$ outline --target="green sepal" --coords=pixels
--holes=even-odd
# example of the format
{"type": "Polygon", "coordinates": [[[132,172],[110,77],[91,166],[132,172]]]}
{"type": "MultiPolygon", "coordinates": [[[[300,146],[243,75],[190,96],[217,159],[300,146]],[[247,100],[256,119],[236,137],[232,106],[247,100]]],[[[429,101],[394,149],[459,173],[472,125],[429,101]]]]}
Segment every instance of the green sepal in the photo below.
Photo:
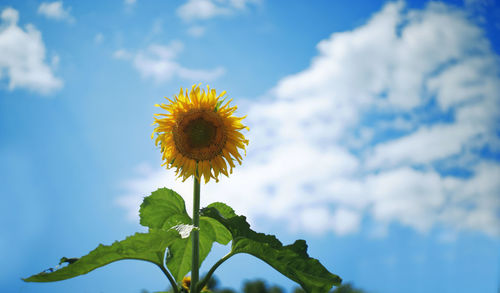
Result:
{"type": "Polygon", "coordinates": [[[218,101],[216,104],[215,108],[214,109],[215,112],[217,112],[223,103],[226,99],[227,98],[223,98],[223,99],[218,101]]]}
{"type": "Polygon", "coordinates": [[[303,240],[297,240],[293,244],[285,246],[274,236],[256,232],[251,229],[245,217],[236,215],[233,209],[222,203],[213,203],[206,208],[202,209],[201,215],[212,218],[218,221],[230,231],[233,239],[231,252],[232,254],[245,253],[252,255],[262,260],[287,277],[301,285],[306,292],[315,293],[321,293],[328,292],[334,285],[338,286],[342,281],[340,277],[331,273],[316,259],[310,257],[307,253],[307,243],[303,240]]]}
{"type": "Polygon", "coordinates": [[[164,256],[166,248],[172,243],[180,237],[176,231],[156,231],[148,233],[137,233],[121,241],[116,241],[111,245],[100,245],[88,254],[80,258],[69,258],[63,257],[59,264],[68,263],[68,265],[60,268],[50,269],[22,280],[28,282],[50,282],[64,280],[88,273],[93,270],[113,262],[126,259],[132,259],[148,261],[153,263],[159,266],[163,265],[164,256]]]}

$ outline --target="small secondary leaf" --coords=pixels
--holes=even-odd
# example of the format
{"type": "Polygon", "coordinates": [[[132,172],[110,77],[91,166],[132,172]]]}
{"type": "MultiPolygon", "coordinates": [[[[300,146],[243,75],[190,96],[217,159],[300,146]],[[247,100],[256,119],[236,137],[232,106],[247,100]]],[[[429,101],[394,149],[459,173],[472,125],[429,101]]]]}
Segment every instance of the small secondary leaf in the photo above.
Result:
{"type": "Polygon", "coordinates": [[[250,229],[250,226],[244,216],[237,216],[230,207],[222,203],[214,203],[203,209],[201,215],[212,218],[218,221],[223,225],[231,232],[233,239],[231,252],[234,254],[241,253],[248,253],[266,262],[285,276],[298,283],[308,292],[315,293],[321,293],[328,292],[333,285],[340,285],[341,278],[331,273],[316,259],[309,257],[307,253],[307,243],[303,240],[297,240],[294,244],[285,246],[274,236],[256,232],[250,229]]]}
{"type": "Polygon", "coordinates": [[[68,263],[68,265],[57,270],[51,269],[45,271],[22,280],[29,282],[48,282],[64,280],[85,274],[95,269],[116,261],[126,259],[134,259],[148,261],[158,265],[162,267],[166,247],[179,238],[178,232],[173,231],[159,231],[147,233],[137,233],[121,241],[117,241],[108,246],[102,244],[88,254],[78,259],[62,257],[60,264],[64,263],[68,263]]]}

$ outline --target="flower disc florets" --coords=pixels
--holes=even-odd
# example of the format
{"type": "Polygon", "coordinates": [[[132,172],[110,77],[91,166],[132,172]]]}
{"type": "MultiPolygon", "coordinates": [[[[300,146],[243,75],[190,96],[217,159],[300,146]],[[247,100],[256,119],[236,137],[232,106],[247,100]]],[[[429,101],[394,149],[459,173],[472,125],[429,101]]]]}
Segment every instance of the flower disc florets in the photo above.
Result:
{"type": "Polygon", "coordinates": [[[200,179],[202,175],[207,183],[211,177],[217,181],[220,173],[228,176],[227,164],[229,164],[229,173],[233,173],[231,169],[235,166],[233,160],[237,160],[241,164],[242,157],[238,150],[244,150],[249,141],[239,132],[246,127],[240,121],[246,117],[236,117],[232,115],[237,108],[237,106],[229,107],[230,100],[223,105],[223,100],[219,99],[225,95],[225,91],[216,97],[216,91],[207,87],[207,91],[202,90],[194,84],[189,94],[181,89],[179,95],[174,97],[173,101],[167,98],[169,104],[155,105],[166,110],[170,114],[154,114],[163,118],[155,118],[156,127],[152,135],[157,134],[155,143],[161,147],[164,163],[169,168],[176,168],[176,174],[185,180],[192,175],[200,179]]]}

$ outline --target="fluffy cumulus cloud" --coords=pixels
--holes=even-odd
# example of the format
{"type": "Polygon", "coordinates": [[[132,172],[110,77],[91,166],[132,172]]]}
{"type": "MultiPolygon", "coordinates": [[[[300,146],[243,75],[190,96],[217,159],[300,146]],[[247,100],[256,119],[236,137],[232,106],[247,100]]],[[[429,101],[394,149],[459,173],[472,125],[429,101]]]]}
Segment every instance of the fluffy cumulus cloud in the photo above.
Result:
{"type": "Polygon", "coordinates": [[[178,41],[174,41],[167,45],[154,44],[143,50],[133,53],[123,49],[115,51],[114,58],[130,61],[143,77],[154,80],[156,82],[160,83],[171,79],[177,77],[188,80],[205,80],[210,81],[217,78],[225,73],[225,69],[221,67],[217,67],[213,69],[196,69],[188,68],[180,64],[176,59],[178,55],[183,49],[183,44],[178,41]]]}
{"type": "MultiPolygon", "coordinates": [[[[499,129],[500,93],[499,58],[492,51],[483,31],[468,19],[462,10],[439,3],[431,3],[421,10],[407,10],[402,2],[388,3],[365,24],[351,31],[335,33],[318,44],[318,53],[307,69],[283,79],[260,100],[249,106],[247,122],[250,127],[248,157],[230,178],[203,186],[203,202],[223,201],[231,205],[240,213],[247,214],[253,222],[259,225],[261,219],[285,224],[293,231],[303,231],[317,234],[331,232],[342,235],[360,231],[365,223],[373,222],[379,231],[383,231],[391,224],[396,223],[424,233],[436,228],[448,231],[479,231],[488,235],[500,236],[500,162],[488,154],[500,152],[499,129]]],[[[129,207],[131,217],[137,217],[137,207],[143,197],[156,187],[169,186],[177,189],[189,199],[191,185],[173,180],[173,172],[142,166],[137,178],[124,182],[125,195],[119,197],[119,204],[129,207]]]]}
{"type": "Polygon", "coordinates": [[[0,37],[0,80],[8,80],[8,89],[13,90],[17,88],[25,88],[38,93],[47,94],[61,88],[63,83],[60,79],[54,76],[53,70],[53,66],[57,65],[59,59],[56,55],[52,58],[51,65],[47,64],[45,58],[46,52],[41,33],[33,25],[28,24],[23,28],[18,25],[19,15],[18,11],[12,8],[6,8],[1,12],[0,37]]]}
{"type": "Polygon", "coordinates": [[[72,23],[76,20],[74,18],[70,13],[70,8],[67,7],[65,8],[62,1],[57,1],[53,2],[43,2],[39,5],[38,10],[38,14],[40,14],[50,19],[52,19],[60,21],[66,21],[72,23]]]}
{"type": "Polygon", "coordinates": [[[208,0],[188,0],[187,2],[178,8],[177,13],[180,18],[186,21],[203,20],[210,19],[215,17],[222,16],[232,15],[239,11],[246,9],[250,4],[255,4],[259,2],[259,0],[224,0],[220,1],[208,0]]]}

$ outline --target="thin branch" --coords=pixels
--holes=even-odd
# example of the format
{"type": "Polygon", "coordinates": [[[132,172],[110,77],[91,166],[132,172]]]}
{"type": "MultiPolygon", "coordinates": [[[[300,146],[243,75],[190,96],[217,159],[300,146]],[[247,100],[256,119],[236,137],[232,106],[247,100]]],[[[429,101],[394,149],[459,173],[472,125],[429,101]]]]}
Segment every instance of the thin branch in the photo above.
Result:
{"type": "Polygon", "coordinates": [[[201,291],[201,290],[207,283],[208,282],[215,271],[220,265],[236,253],[231,252],[230,252],[214,264],[212,267],[203,279],[203,280],[200,281],[197,286],[197,291],[201,291]]]}
{"type": "Polygon", "coordinates": [[[167,269],[162,265],[158,265],[160,269],[161,269],[168,279],[169,280],[174,291],[174,293],[179,293],[179,291],[177,287],[177,283],[175,281],[173,277],[167,269]]]}

